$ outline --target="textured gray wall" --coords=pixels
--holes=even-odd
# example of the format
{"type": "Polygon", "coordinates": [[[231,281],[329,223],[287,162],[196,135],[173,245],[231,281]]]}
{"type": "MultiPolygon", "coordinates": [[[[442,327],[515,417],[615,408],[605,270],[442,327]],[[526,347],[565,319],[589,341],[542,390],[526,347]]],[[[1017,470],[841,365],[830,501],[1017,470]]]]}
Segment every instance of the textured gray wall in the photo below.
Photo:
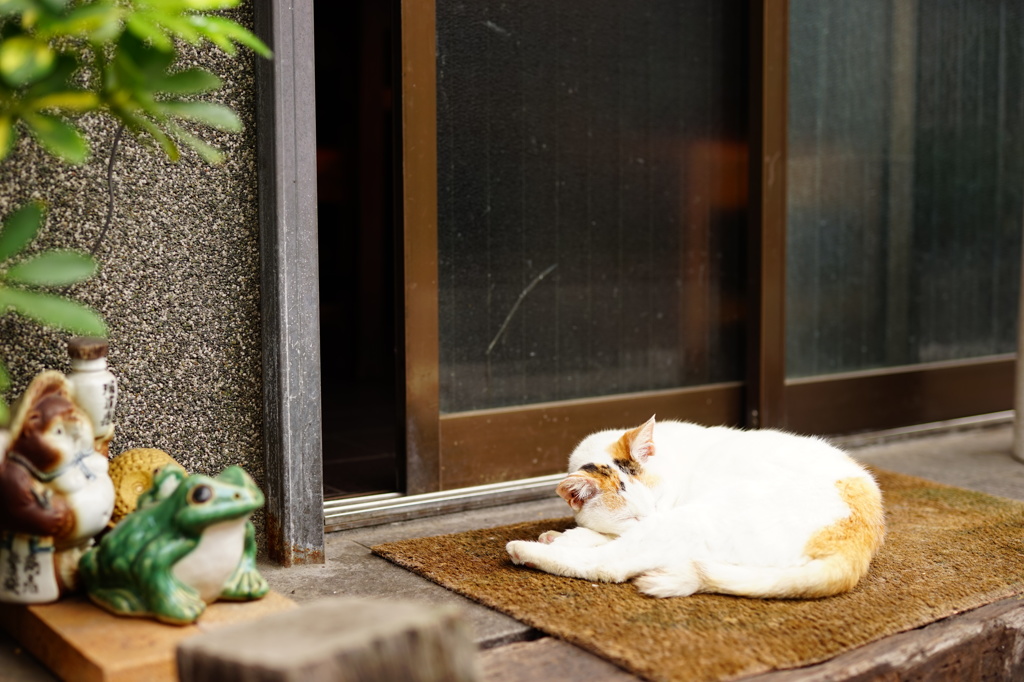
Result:
{"type": "MultiPolygon", "coordinates": [[[[188,150],[177,164],[169,162],[157,148],[124,134],[113,167],[115,201],[111,225],[97,252],[102,268],[94,279],[70,289],[69,294],[99,310],[109,324],[110,366],[119,379],[120,396],[112,455],[134,447],[156,447],[168,452],[192,472],[216,473],[230,464],[242,465],[263,485],[259,269],[256,180],[254,55],[244,50],[233,60],[210,48],[188,49],[182,67],[203,66],[223,78],[224,88],[207,99],[233,106],[246,124],[243,134],[222,134],[196,126],[191,130],[226,152],[226,163],[212,168],[188,150]]],[[[85,126],[93,143],[93,158],[83,166],[70,166],[50,159],[26,136],[0,168],[0,216],[31,198],[43,199],[50,208],[46,225],[30,250],[59,247],[89,250],[100,233],[107,210],[106,169],[117,125],[105,118],[90,117],[85,126]]],[[[44,368],[68,370],[63,334],[49,331],[13,315],[0,316],[0,352],[11,372],[15,387],[5,396],[10,402],[44,368]]]]}

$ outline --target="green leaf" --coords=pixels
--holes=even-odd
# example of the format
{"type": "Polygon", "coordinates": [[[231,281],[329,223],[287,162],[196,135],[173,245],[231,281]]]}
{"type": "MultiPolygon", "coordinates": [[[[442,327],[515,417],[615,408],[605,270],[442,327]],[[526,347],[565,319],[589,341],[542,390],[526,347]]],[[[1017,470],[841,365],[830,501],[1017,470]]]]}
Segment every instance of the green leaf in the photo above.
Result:
{"type": "Polygon", "coordinates": [[[0,392],[4,392],[9,389],[11,384],[10,377],[5,365],[1,359],[0,361],[0,392]]]}
{"type": "Polygon", "coordinates": [[[0,162],[10,153],[13,148],[16,137],[16,132],[12,118],[13,117],[9,116],[0,116],[0,162]]]}
{"type": "Polygon", "coordinates": [[[45,42],[41,42],[25,35],[19,35],[4,40],[0,45],[0,77],[12,87],[20,87],[43,78],[52,70],[57,55],[45,42]]]}
{"type": "Polygon", "coordinates": [[[42,223],[45,209],[41,202],[34,201],[26,204],[10,214],[0,229],[0,264],[21,251],[34,239],[42,223]]]}
{"type": "Polygon", "coordinates": [[[0,427],[6,427],[9,425],[10,417],[10,410],[6,402],[0,397],[0,427]]]}
{"type": "Polygon", "coordinates": [[[154,123],[144,116],[123,110],[117,110],[113,112],[122,120],[129,129],[137,133],[145,132],[149,134],[159,145],[171,162],[177,162],[181,156],[176,143],[154,123]]]}
{"type": "Polygon", "coordinates": [[[138,13],[133,13],[128,15],[126,22],[127,29],[139,39],[150,42],[154,47],[166,52],[173,50],[173,42],[163,28],[138,13]]]}
{"type": "Polygon", "coordinates": [[[170,75],[154,83],[152,89],[156,92],[171,94],[199,94],[216,90],[221,87],[222,81],[216,76],[207,70],[199,68],[194,68],[170,75]]]}
{"type": "Polygon", "coordinates": [[[34,7],[34,3],[30,0],[0,0],[0,15],[24,12],[30,10],[34,7]]]}
{"type": "Polygon", "coordinates": [[[232,41],[248,47],[261,56],[268,58],[273,57],[272,52],[267,45],[254,34],[239,24],[225,17],[195,15],[189,18],[195,24],[201,28],[206,36],[213,40],[213,35],[219,35],[232,41]]]}
{"type": "Polygon", "coordinates": [[[170,132],[195,151],[208,163],[213,165],[217,165],[223,162],[224,156],[221,151],[189,133],[172,121],[168,121],[167,126],[170,132]]]}
{"type": "Polygon", "coordinates": [[[31,99],[59,92],[80,90],[81,88],[73,82],[74,75],[83,66],[76,58],[65,54],[59,55],[54,67],[50,74],[29,86],[25,92],[25,97],[31,99]]]}
{"type": "Polygon", "coordinates": [[[153,13],[148,16],[153,22],[158,24],[170,33],[187,42],[194,45],[199,43],[202,37],[200,33],[191,23],[187,18],[171,14],[159,14],[153,13]]]}
{"type": "Polygon", "coordinates": [[[40,113],[24,114],[23,119],[26,123],[40,144],[49,152],[73,164],[82,164],[88,156],[89,150],[88,144],[84,136],[73,126],[56,116],[40,113]]]}
{"type": "Polygon", "coordinates": [[[69,0],[38,0],[38,2],[49,8],[52,12],[60,12],[65,9],[69,2],[69,0]]]}
{"type": "Polygon", "coordinates": [[[7,272],[7,279],[15,283],[33,286],[64,286],[80,282],[94,275],[98,267],[95,260],[86,253],[70,251],[47,251],[39,254],[10,268],[7,272]]]}
{"type": "Polygon", "coordinates": [[[235,7],[239,5],[240,0],[183,0],[182,4],[189,9],[195,11],[205,11],[227,9],[235,7]]]}
{"type": "Polygon", "coordinates": [[[95,92],[80,90],[70,90],[62,92],[57,92],[36,98],[31,103],[31,107],[37,111],[47,109],[58,109],[79,112],[91,111],[97,109],[101,103],[99,97],[95,92]]]}
{"type": "Polygon", "coordinates": [[[80,303],[57,295],[0,286],[0,315],[9,310],[47,326],[78,334],[106,336],[106,326],[102,318],[93,310],[80,303]]]}
{"type": "Polygon", "coordinates": [[[239,132],[242,128],[241,121],[232,109],[219,104],[207,102],[191,102],[178,101],[174,102],[164,102],[159,105],[163,113],[187,120],[199,122],[224,131],[233,132],[239,132]]]}
{"type": "Polygon", "coordinates": [[[123,11],[115,5],[107,2],[93,2],[86,5],[78,7],[69,12],[39,21],[38,32],[45,37],[68,36],[80,36],[95,40],[110,40],[120,32],[120,22],[123,11]]]}
{"type": "MultiPolygon", "coordinates": [[[[233,57],[238,53],[234,43],[224,35],[214,31],[202,31],[203,35],[211,42],[222,51],[229,56],[233,57]]],[[[204,17],[194,17],[192,19],[201,19],[204,17]]]]}

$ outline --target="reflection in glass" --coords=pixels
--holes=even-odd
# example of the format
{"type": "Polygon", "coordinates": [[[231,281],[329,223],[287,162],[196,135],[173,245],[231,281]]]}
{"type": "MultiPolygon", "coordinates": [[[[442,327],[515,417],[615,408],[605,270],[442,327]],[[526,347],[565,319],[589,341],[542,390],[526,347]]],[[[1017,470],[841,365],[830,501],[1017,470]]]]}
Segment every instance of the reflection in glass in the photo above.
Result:
{"type": "Polygon", "coordinates": [[[795,377],[1005,353],[1015,351],[1024,155],[1024,5],[1015,1],[917,0],[790,0],[790,27],[787,303],[787,375],[795,377]]]}
{"type": "Polygon", "coordinates": [[[741,374],[741,272],[746,199],[746,3],[716,0],[671,0],[552,2],[545,0],[456,2],[437,0],[440,388],[442,413],[640,391],[738,379],[741,374]]]}

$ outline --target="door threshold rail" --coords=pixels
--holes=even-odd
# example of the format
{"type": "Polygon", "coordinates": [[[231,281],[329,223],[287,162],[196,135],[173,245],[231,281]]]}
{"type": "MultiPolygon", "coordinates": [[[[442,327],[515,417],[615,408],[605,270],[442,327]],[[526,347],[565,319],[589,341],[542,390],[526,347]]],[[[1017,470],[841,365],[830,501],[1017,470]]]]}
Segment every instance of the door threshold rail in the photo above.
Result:
{"type": "Polygon", "coordinates": [[[388,493],[358,498],[324,501],[324,532],[331,532],[366,526],[376,525],[508,504],[555,498],[555,487],[564,477],[564,473],[416,495],[403,495],[399,493],[388,493]]]}

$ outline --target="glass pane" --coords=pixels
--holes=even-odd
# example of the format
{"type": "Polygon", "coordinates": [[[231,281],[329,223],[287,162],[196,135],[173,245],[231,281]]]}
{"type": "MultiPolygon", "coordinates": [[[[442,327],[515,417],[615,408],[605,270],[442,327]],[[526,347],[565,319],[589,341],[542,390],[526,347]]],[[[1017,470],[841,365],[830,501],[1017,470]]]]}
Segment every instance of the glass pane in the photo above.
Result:
{"type": "Polygon", "coordinates": [[[792,0],[790,20],[788,229],[787,374],[795,377],[1005,353],[1015,351],[1024,157],[1024,5],[1018,2],[882,0],[792,0]]]}
{"type": "Polygon", "coordinates": [[[746,2],[656,0],[551,2],[547,0],[457,2],[437,0],[438,80],[439,265],[441,408],[445,413],[733,380],[741,377],[741,272],[746,199],[746,2]]]}

